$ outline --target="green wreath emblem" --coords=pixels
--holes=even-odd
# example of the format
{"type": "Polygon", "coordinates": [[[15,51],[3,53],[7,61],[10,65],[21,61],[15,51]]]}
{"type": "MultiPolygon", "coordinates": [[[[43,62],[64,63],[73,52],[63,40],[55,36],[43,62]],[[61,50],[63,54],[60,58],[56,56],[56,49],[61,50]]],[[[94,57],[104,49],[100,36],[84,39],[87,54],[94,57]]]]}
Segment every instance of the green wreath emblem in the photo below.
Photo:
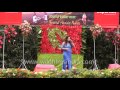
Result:
{"type": "Polygon", "coordinates": [[[65,31],[63,31],[58,28],[54,28],[52,29],[48,28],[48,38],[51,45],[55,48],[60,47],[60,44],[58,40],[57,39],[56,33],[57,34],[58,34],[63,41],[64,39],[67,35],[67,32],[65,31]]]}

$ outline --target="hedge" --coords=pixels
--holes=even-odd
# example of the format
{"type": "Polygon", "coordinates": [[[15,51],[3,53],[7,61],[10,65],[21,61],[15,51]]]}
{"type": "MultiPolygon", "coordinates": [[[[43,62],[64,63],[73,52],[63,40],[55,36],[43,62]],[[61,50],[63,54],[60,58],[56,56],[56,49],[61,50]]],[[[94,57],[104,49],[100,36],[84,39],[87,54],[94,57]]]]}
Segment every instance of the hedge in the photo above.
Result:
{"type": "Polygon", "coordinates": [[[69,71],[64,72],[60,71],[53,71],[53,70],[46,72],[40,72],[36,73],[38,72],[33,72],[28,70],[22,69],[18,69],[12,68],[10,69],[6,69],[2,70],[1,68],[0,73],[0,78],[120,78],[120,69],[115,69],[111,70],[107,69],[103,70],[95,70],[95,71],[84,69],[78,70],[80,69],[76,69],[69,71]]]}

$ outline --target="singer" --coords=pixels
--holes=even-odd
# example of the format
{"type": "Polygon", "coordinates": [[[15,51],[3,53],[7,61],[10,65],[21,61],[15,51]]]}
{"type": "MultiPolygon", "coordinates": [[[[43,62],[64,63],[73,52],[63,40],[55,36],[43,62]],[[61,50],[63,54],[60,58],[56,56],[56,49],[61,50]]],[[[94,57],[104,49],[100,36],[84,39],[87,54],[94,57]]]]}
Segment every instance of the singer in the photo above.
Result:
{"type": "Polygon", "coordinates": [[[69,71],[72,67],[72,49],[74,46],[73,42],[70,38],[69,36],[66,36],[64,41],[61,46],[61,50],[63,51],[63,64],[62,71],[64,71],[68,69],[69,71]]]}

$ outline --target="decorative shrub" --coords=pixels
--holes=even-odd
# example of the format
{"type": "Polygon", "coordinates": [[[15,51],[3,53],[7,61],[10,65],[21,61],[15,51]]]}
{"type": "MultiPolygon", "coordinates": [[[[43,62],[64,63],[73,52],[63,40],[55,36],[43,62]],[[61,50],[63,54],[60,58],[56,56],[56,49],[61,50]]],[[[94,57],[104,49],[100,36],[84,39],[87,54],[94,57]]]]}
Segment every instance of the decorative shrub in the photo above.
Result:
{"type": "MultiPolygon", "coordinates": [[[[115,57],[114,53],[115,51],[115,47],[111,40],[107,40],[105,31],[110,28],[104,28],[104,30],[96,39],[96,56],[98,68],[101,69],[108,68],[108,65],[114,63],[114,59],[115,57]]],[[[82,38],[84,42],[82,42],[83,44],[83,49],[81,49],[85,52],[83,52],[84,56],[84,61],[86,61],[87,59],[88,62],[93,60],[94,58],[93,56],[94,52],[93,54],[94,49],[93,40],[92,34],[89,27],[84,26],[83,29],[82,38]]],[[[92,69],[93,68],[93,64],[85,63],[84,64],[84,68],[92,69]]]]}
{"type": "MultiPolygon", "coordinates": [[[[23,53],[23,38],[20,28],[19,30],[19,26],[14,26],[14,27],[16,30],[17,34],[16,36],[12,38],[10,42],[9,43],[6,37],[5,46],[5,68],[18,68],[21,64],[22,62],[21,61],[23,53]]],[[[36,36],[38,36],[38,32],[40,28],[36,27],[33,26],[32,29],[31,34],[27,35],[29,36],[25,38],[25,58],[26,62],[25,62],[27,67],[29,70],[33,70],[37,62],[37,55],[38,43],[38,39],[40,39],[36,36]]],[[[0,67],[2,67],[2,55],[3,49],[0,49],[0,67]]],[[[1,26],[1,28],[3,27],[5,26],[1,26]]]]}

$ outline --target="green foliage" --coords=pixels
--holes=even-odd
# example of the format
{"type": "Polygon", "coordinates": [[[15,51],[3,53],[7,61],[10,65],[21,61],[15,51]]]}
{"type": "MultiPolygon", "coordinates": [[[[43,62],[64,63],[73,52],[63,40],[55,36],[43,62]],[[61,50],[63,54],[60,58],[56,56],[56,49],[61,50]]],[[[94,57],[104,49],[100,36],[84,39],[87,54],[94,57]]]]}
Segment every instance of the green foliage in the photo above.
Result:
{"type": "MultiPolygon", "coordinates": [[[[101,69],[107,68],[109,64],[114,63],[114,46],[112,42],[108,40],[106,40],[105,33],[106,32],[102,32],[101,35],[99,35],[96,39],[96,56],[98,68],[101,69]]],[[[84,61],[87,60],[88,62],[93,60],[94,58],[93,53],[94,55],[93,49],[94,51],[94,46],[92,34],[88,27],[83,27],[83,34],[82,32],[83,37],[84,38],[82,38],[84,42],[83,43],[83,49],[84,53],[83,51],[84,55],[84,61]]],[[[84,67],[90,69],[94,68],[93,67],[93,64],[85,64],[84,62],[84,67]]]]}
{"type": "MultiPolygon", "coordinates": [[[[18,68],[20,66],[23,53],[23,37],[21,33],[21,31],[18,26],[15,26],[16,29],[18,34],[17,35],[14,39],[13,37],[10,43],[6,40],[8,39],[6,39],[5,44],[5,68],[18,68]]],[[[33,70],[36,64],[35,62],[37,61],[37,53],[38,45],[37,47],[38,42],[37,44],[38,39],[37,36],[38,34],[36,29],[37,29],[36,27],[32,27],[32,31],[30,35],[27,36],[29,37],[25,37],[25,58],[26,62],[31,62],[31,61],[35,63],[26,63],[27,68],[31,70],[33,70]]],[[[2,67],[2,51],[4,50],[0,49],[0,60],[1,64],[0,62],[0,67],[2,67]]]]}
{"type": "Polygon", "coordinates": [[[36,26],[36,32],[38,33],[37,36],[37,45],[38,49],[37,47],[38,52],[41,50],[40,47],[42,43],[41,44],[42,36],[42,31],[40,26],[36,26]]]}
{"type": "Polygon", "coordinates": [[[88,27],[83,26],[82,29],[82,35],[81,33],[82,39],[82,43],[81,54],[84,54],[85,53],[86,45],[86,41],[87,37],[86,28],[88,27]]]}

